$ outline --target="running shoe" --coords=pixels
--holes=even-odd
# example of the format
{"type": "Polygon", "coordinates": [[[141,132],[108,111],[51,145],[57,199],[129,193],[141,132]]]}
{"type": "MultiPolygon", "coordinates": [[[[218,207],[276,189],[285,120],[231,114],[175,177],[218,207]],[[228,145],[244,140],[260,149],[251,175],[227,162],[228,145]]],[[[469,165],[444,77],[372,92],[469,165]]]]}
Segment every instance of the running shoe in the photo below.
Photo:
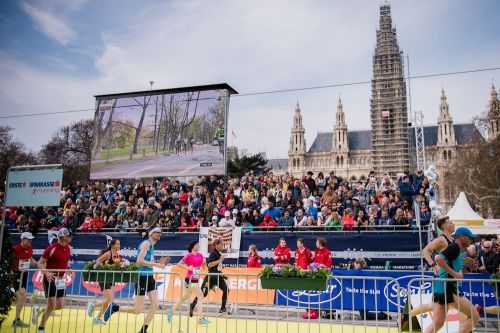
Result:
{"type": "Polygon", "coordinates": [[[30,325],[26,323],[25,324],[22,320],[18,319],[13,321],[13,327],[20,328],[26,328],[30,327],[30,325]]]}
{"type": "Polygon", "coordinates": [[[39,329],[38,328],[37,333],[45,333],[45,330],[43,329],[39,329]]]}
{"type": "Polygon", "coordinates": [[[37,325],[40,317],[43,313],[45,309],[38,306],[34,306],[32,309],[32,316],[31,320],[33,325],[37,325]]]}
{"type": "Polygon", "coordinates": [[[93,321],[93,325],[100,326],[102,326],[106,324],[104,321],[98,318],[94,318],[93,321]]]}
{"type": "Polygon", "coordinates": [[[198,321],[199,325],[206,325],[210,324],[210,321],[206,318],[204,317],[202,318],[198,321]]]}
{"type": "Polygon", "coordinates": [[[110,303],[110,304],[105,311],[103,317],[104,321],[106,322],[110,319],[111,315],[120,310],[118,305],[114,303],[110,303]]]}
{"type": "Polygon", "coordinates": [[[95,305],[94,303],[90,302],[87,305],[86,312],[88,317],[92,317],[94,313],[95,305]]]}

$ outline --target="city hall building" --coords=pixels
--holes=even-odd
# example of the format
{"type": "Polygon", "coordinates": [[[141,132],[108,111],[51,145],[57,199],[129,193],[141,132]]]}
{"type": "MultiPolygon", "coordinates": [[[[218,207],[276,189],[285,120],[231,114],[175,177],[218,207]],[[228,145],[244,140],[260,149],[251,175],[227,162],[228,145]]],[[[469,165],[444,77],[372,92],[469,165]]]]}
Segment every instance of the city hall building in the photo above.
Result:
{"type": "MultiPolygon", "coordinates": [[[[334,126],[331,132],[318,133],[310,147],[306,149],[305,131],[301,109],[298,102],[295,108],[289,144],[288,159],[269,160],[269,165],[275,173],[282,174],[287,172],[295,176],[302,176],[308,171],[328,173],[333,170],[336,175],[352,180],[365,179],[372,169],[380,176],[388,172],[393,178],[401,173],[416,170],[415,131],[409,124],[407,105],[407,91],[403,71],[403,56],[398,44],[396,31],[393,27],[389,5],[381,5],[380,10],[379,26],[373,62],[373,77],[371,85],[370,113],[372,130],[350,131],[346,122],[344,109],[349,109],[338,99],[334,126]]],[[[426,165],[436,165],[438,172],[444,172],[459,151],[468,147],[472,143],[485,140],[473,123],[455,124],[447,101],[446,92],[442,89],[440,101],[436,101],[439,111],[436,125],[423,127],[424,136],[426,165]]],[[[495,138],[500,133],[500,105],[496,88],[492,85],[488,117],[489,123],[488,138],[495,138]]],[[[450,192],[449,199],[443,198],[443,202],[454,200],[450,192]]]]}

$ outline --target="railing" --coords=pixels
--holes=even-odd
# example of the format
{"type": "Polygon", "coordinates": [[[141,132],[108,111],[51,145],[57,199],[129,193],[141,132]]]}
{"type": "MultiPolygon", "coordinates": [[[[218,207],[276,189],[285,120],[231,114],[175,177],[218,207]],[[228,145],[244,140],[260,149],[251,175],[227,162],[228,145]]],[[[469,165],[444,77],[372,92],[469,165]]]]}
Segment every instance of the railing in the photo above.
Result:
{"type": "Polygon", "coordinates": [[[471,329],[480,328],[485,331],[500,332],[500,280],[474,279],[446,279],[424,276],[409,280],[407,289],[410,296],[408,312],[408,330],[412,332],[423,330],[433,324],[436,331],[441,328],[440,332],[453,333],[458,332],[458,328],[464,325],[471,325],[471,329]],[[436,306],[432,303],[437,301],[441,302],[440,306],[443,313],[442,321],[436,311],[436,306]],[[450,295],[440,297],[433,288],[440,284],[442,295],[450,295]],[[413,316],[417,318],[419,327],[415,327],[413,316]],[[456,282],[456,288],[452,284],[456,282]],[[427,315],[432,311],[431,316],[427,315]]]}
{"type": "MultiPolygon", "coordinates": [[[[288,231],[299,232],[327,232],[331,233],[360,232],[419,232],[418,228],[413,227],[409,225],[374,225],[372,226],[355,226],[347,228],[340,226],[313,226],[297,227],[293,226],[287,227],[254,227],[250,228],[242,227],[244,232],[264,232],[268,233],[288,231]]],[[[78,234],[101,233],[136,233],[145,232],[149,229],[137,228],[128,228],[124,229],[108,228],[102,228],[98,230],[80,231],[78,230],[74,232],[78,234]]],[[[188,231],[179,231],[178,228],[174,229],[170,228],[161,228],[163,233],[179,233],[183,234],[190,233],[199,233],[198,227],[188,231]]],[[[427,225],[422,227],[421,231],[426,232],[431,231],[431,227],[427,225]]],[[[11,234],[21,233],[21,231],[17,229],[8,229],[11,234]]],[[[49,232],[49,229],[40,228],[37,233],[45,233],[49,232]]]]}
{"type": "MultiPolygon", "coordinates": [[[[323,291],[283,290],[263,289],[257,270],[228,271],[223,274],[213,274],[205,275],[210,282],[221,287],[207,293],[207,297],[198,301],[203,315],[210,323],[200,323],[196,311],[193,320],[189,316],[189,301],[173,311],[171,322],[168,315],[172,306],[188,292],[183,273],[171,266],[161,272],[154,272],[154,280],[145,279],[141,282],[135,272],[101,271],[67,270],[63,276],[65,301],[63,309],[58,309],[54,315],[50,316],[45,326],[47,332],[100,332],[104,329],[114,332],[137,332],[145,322],[140,314],[150,315],[148,332],[196,332],[199,328],[211,332],[314,332],[363,331],[372,326],[383,332],[398,332],[404,301],[404,291],[397,280],[387,277],[336,276],[326,280],[326,287],[323,291]],[[107,319],[103,325],[86,314],[88,304],[95,304],[93,318],[97,316],[104,298],[100,295],[104,286],[113,288],[113,295],[108,291],[105,299],[119,305],[119,310],[108,318],[105,310],[101,320],[107,319]],[[228,286],[228,313],[220,314],[222,281],[228,286]],[[147,307],[141,302],[145,299],[135,295],[137,285],[142,283],[140,287],[148,301],[147,307]],[[156,291],[148,293],[152,286],[147,283],[153,283],[156,291]]],[[[27,322],[32,316],[40,326],[40,309],[47,308],[48,302],[41,290],[44,278],[41,272],[36,270],[26,270],[28,302],[20,318],[27,322]]],[[[201,282],[195,285],[191,291],[198,289],[201,282]]]]}

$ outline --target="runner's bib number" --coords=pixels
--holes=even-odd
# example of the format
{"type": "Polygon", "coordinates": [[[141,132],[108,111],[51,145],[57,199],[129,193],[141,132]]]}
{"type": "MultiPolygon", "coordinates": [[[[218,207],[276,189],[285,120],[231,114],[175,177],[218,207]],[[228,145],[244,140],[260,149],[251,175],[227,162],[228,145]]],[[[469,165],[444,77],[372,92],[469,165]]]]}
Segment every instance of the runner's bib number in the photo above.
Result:
{"type": "Polygon", "coordinates": [[[66,288],[66,286],[65,282],[63,278],[56,278],[55,281],[55,285],[57,290],[62,290],[66,288]]]}
{"type": "Polygon", "coordinates": [[[24,271],[29,269],[30,267],[30,261],[28,260],[20,260],[19,263],[19,267],[18,265],[19,271],[24,271]]]}
{"type": "Polygon", "coordinates": [[[195,269],[197,268],[193,269],[192,274],[192,278],[194,279],[198,279],[200,276],[200,269],[195,269]]]}

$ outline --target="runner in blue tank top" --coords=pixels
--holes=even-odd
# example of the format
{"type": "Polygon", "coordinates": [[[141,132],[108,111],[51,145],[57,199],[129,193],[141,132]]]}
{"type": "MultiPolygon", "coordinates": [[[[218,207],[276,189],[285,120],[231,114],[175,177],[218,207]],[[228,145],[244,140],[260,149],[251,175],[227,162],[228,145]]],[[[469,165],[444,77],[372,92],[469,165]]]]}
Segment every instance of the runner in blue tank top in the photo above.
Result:
{"type": "Polygon", "coordinates": [[[424,333],[431,333],[439,331],[444,325],[449,307],[453,307],[463,314],[460,318],[459,333],[470,333],[479,320],[479,316],[476,310],[470,301],[464,297],[459,296],[457,281],[452,281],[455,279],[463,279],[462,269],[464,260],[464,253],[466,249],[474,240],[475,236],[468,228],[462,227],[456,229],[454,236],[454,241],[443,251],[435,257],[435,262],[439,269],[437,276],[442,279],[447,279],[446,281],[438,280],[433,283],[433,309],[432,324],[426,327],[424,333]]]}
{"type": "Polygon", "coordinates": [[[144,311],[144,297],[147,293],[150,302],[150,306],[144,320],[144,323],[139,332],[140,333],[146,333],[148,328],[149,323],[153,320],[159,305],[158,295],[156,289],[156,283],[153,274],[153,266],[162,269],[167,265],[170,260],[170,257],[164,257],[159,260],[159,262],[155,262],[154,257],[154,248],[160,239],[161,237],[161,229],[157,227],[149,231],[149,238],[141,243],[138,248],[137,260],[136,263],[140,266],[139,270],[139,279],[136,285],[135,293],[136,294],[134,307],[128,308],[120,307],[113,303],[103,316],[106,322],[112,314],[117,311],[126,312],[136,314],[142,314],[144,311]]]}

